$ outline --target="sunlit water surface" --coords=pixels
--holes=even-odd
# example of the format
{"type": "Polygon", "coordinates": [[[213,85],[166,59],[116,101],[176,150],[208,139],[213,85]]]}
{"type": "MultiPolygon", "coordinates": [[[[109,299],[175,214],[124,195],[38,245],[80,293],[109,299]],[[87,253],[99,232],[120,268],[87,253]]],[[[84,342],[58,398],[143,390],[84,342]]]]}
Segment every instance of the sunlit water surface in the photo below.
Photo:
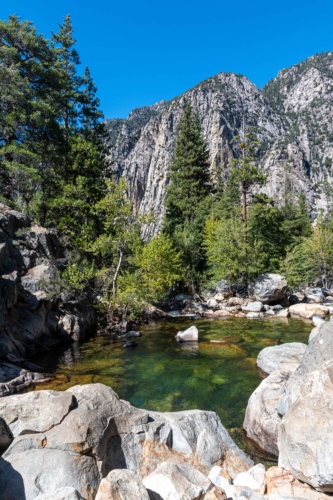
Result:
{"type": "Polygon", "coordinates": [[[231,318],[220,320],[191,320],[184,318],[171,318],[144,325],[140,329],[144,335],[137,340],[138,346],[134,348],[123,348],[124,341],[110,342],[109,337],[94,337],[80,344],[76,343],[44,356],[39,355],[35,361],[56,376],[48,385],[36,386],[36,389],[49,389],[64,390],[76,384],[101,383],[111,386],[120,398],[127,400],[136,407],[161,411],[177,411],[191,409],[211,410],[216,412],[237,443],[252,457],[269,465],[272,461],[257,450],[245,439],[241,429],[247,403],[251,394],[262,380],[255,365],[258,352],[265,347],[295,341],[307,343],[311,327],[309,322],[295,319],[283,320],[274,319],[256,320],[249,320],[245,318],[231,318]],[[200,340],[197,345],[177,343],[174,338],[176,333],[187,328],[193,324],[197,325],[200,340]],[[212,343],[209,340],[221,340],[225,342],[220,344],[212,343]]]}

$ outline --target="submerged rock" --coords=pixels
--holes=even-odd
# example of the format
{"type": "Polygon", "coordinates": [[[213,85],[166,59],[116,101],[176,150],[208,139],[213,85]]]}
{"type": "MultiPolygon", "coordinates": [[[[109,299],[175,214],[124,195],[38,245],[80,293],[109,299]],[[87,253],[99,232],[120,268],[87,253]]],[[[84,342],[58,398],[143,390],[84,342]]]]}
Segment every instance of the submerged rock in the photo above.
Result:
{"type": "Polygon", "coordinates": [[[179,331],[175,337],[178,342],[197,342],[199,338],[199,334],[198,330],[196,326],[191,326],[191,327],[187,329],[184,331],[179,331]]]}
{"type": "Polygon", "coordinates": [[[127,340],[124,345],[125,348],[129,348],[138,346],[138,343],[132,340],[127,340]]]}

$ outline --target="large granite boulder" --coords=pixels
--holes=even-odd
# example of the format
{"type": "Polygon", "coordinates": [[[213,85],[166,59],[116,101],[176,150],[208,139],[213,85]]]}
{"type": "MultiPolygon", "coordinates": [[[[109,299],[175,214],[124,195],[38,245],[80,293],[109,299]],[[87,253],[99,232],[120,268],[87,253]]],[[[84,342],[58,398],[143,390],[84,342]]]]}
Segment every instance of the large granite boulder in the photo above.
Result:
{"type": "Polygon", "coordinates": [[[26,437],[26,446],[16,451],[14,442],[14,450],[10,447],[5,453],[0,461],[1,493],[6,500],[32,500],[41,493],[48,494],[64,486],[75,488],[86,500],[94,500],[100,481],[100,477],[96,461],[92,457],[82,454],[56,449],[45,448],[47,437],[39,434],[30,437],[30,443],[26,437]]]}
{"type": "Polygon", "coordinates": [[[295,372],[292,373],[282,392],[278,407],[279,414],[283,416],[291,406],[299,397],[301,389],[305,382],[308,374],[309,373],[321,367],[324,363],[333,359],[333,322],[326,322],[318,327],[318,332],[315,337],[311,340],[305,352],[300,365],[295,372]]]}
{"type": "Polygon", "coordinates": [[[279,466],[291,471],[296,478],[309,484],[315,488],[327,492],[333,492],[333,408],[332,404],[333,398],[333,358],[316,369],[306,373],[302,378],[302,384],[300,388],[298,397],[289,408],[285,414],[279,430],[279,466]]]}
{"type": "Polygon", "coordinates": [[[148,493],[141,480],[137,475],[130,471],[125,469],[114,470],[109,473],[106,478],[102,479],[95,500],[150,500],[148,493]]]}
{"type": "Polygon", "coordinates": [[[42,494],[38,495],[34,500],[84,500],[83,498],[78,492],[75,488],[69,487],[64,487],[56,490],[50,493],[42,494]]]}
{"type": "Polygon", "coordinates": [[[260,448],[273,455],[278,457],[278,430],[281,420],[278,414],[277,409],[282,390],[291,373],[277,370],[270,374],[267,378],[263,380],[256,390],[252,393],[247,406],[243,425],[248,437],[257,444],[260,448]]]}
{"type": "Polygon", "coordinates": [[[4,420],[15,438],[0,460],[0,476],[5,478],[4,496],[10,500],[32,500],[39,494],[50,494],[60,487],[73,487],[87,500],[93,499],[96,494],[101,477],[106,477],[113,469],[127,469],[142,478],[151,474],[162,461],[181,465],[185,463],[207,475],[213,466],[220,465],[232,479],[238,474],[249,469],[253,464],[232,440],[215,413],[196,410],[173,413],[150,412],[134,408],[128,403],[119,399],[112,389],[100,384],[73,387],[64,392],[48,391],[38,391],[0,399],[0,415],[4,420]],[[19,497],[23,487],[26,497],[19,497]]]}
{"type": "Polygon", "coordinates": [[[325,318],[329,313],[329,308],[320,304],[315,303],[313,304],[303,303],[299,303],[293,305],[289,307],[289,311],[291,315],[295,315],[305,319],[312,319],[315,315],[321,318],[325,318]]]}
{"type": "Polygon", "coordinates": [[[212,487],[211,481],[199,471],[187,464],[178,465],[173,463],[166,462],[159,465],[154,472],[143,479],[143,483],[149,493],[150,500],[197,500],[203,497],[212,487]]]}
{"type": "Polygon", "coordinates": [[[306,344],[295,342],[291,343],[287,343],[279,345],[266,347],[260,352],[257,358],[257,365],[260,370],[266,374],[270,374],[276,370],[291,372],[296,370],[301,362],[304,354],[307,348],[306,344]]]}
{"type": "Polygon", "coordinates": [[[265,304],[274,303],[279,302],[285,298],[285,294],[287,289],[287,283],[286,279],[282,276],[278,274],[267,273],[260,276],[250,283],[249,288],[249,295],[256,299],[254,300],[260,301],[265,304]]]}

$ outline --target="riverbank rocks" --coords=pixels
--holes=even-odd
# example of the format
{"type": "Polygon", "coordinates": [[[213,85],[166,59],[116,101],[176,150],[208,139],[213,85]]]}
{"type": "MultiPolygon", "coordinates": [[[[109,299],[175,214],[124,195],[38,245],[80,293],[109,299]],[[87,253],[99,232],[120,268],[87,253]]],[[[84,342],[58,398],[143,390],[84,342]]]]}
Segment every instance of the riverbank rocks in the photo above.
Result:
{"type": "Polygon", "coordinates": [[[312,319],[315,315],[321,318],[325,318],[329,313],[328,307],[318,304],[299,303],[293,305],[289,307],[289,311],[292,315],[296,315],[302,318],[307,319],[312,319]]]}
{"type": "Polygon", "coordinates": [[[277,409],[279,401],[284,385],[290,376],[290,372],[283,372],[275,369],[267,378],[263,380],[255,391],[251,395],[246,409],[243,427],[246,432],[248,438],[255,442],[261,449],[275,456],[278,456],[278,430],[281,420],[278,414],[277,409]]]}
{"type": "Polygon", "coordinates": [[[47,351],[63,341],[71,342],[81,339],[90,332],[95,323],[95,311],[90,305],[90,296],[83,300],[76,300],[68,294],[53,294],[52,298],[50,292],[54,282],[59,278],[59,273],[66,261],[65,255],[57,237],[56,231],[37,226],[25,215],[0,204],[0,375],[0,395],[11,394],[28,387],[36,380],[42,381],[48,378],[25,367],[24,360],[30,357],[40,350],[47,351]],[[24,363],[14,362],[16,369],[8,366],[12,356],[24,363]]]}
{"type": "Polygon", "coordinates": [[[106,478],[102,479],[95,500],[150,500],[148,493],[142,482],[138,477],[138,476],[131,471],[124,469],[114,470],[109,473],[106,478]]]}
{"type": "Polygon", "coordinates": [[[259,301],[254,301],[256,302],[251,302],[246,305],[247,306],[242,306],[242,310],[245,312],[260,312],[264,310],[263,303],[259,301]]]}
{"type": "Polygon", "coordinates": [[[276,370],[291,372],[296,370],[301,362],[307,347],[306,345],[298,342],[288,343],[275,346],[270,346],[261,350],[257,358],[257,365],[260,370],[266,374],[270,374],[276,370]]]}
{"type": "Polygon", "coordinates": [[[248,312],[246,315],[247,318],[252,319],[257,319],[264,318],[264,313],[262,312],[248,312]]]}
{"type": "Polygon", "coordinates": [[[198,330],[196,326],[191,326],[191,327],[183,331],[179,331],[175,337],[175,339],[179,342],[197,342],[199,338],[199,334],[198,330]]]}
{"type": "Polygon", "coordinates": [[[267,273],[260,276],[250,283],[249,288],[249,295],[256,300],[266,304],[279,302],[285,298],[285,294],[287,290],[287,283],[286,279],[282,276],[278,274],[267,273]]]}
{"type": "Polygon", "coordinates": [[[75,386],[63,392],[51,391],[38,391],[0,399],[0,414],[14,438],[0,460],[0,477],[5,479],[1,491],[6,500],[33,500],[39,494],[50,494],[59,488],[68,487],[75,488],[85,500],[94,500],[101,480],[115,469],[127,469],[140,478],[145,478],[164,462],[182,465],[187,464],[206,476],[215,465],[221,466],[232,479],[254,464],[233,442],[217,415],[213,412],[195,410],[172,413],[150,412],[138,409],[119,399],[110,387],[98,383],[81,386],[75,386]]]}
{"type": "Polygon", "coordinates": [[[151,500],[196,500],[202,498],[212,487],[211,481],[199,471],[186,464],[177,464],[165,462],[161,464],[149,475],[143,479],[143,483],[149,494],[151,500]]]}

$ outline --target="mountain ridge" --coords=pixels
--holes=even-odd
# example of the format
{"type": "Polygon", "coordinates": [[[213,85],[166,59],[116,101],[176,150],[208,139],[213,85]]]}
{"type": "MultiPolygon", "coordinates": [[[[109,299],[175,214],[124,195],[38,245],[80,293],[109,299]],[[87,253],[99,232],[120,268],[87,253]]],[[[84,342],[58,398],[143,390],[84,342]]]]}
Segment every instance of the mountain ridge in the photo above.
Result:
{"type": "MultiPolygon", "coordinates": [[[[222,176],[227,177],[230,158],[237,156],[237,151],[232,143],[232,138],[240,133],[243,123],[254,128],[261,143],[258,153],[258,164],[267,176],[267,186],[260,190],[271,196],[279,205],[285,202],[287,197],[295,198],[300,191],[304,192],[309,210],[313,216],[328,203],[324,183],[332,180],[333,147],[330,142],[333,138],[333,52],[312,56],[298,64],[282,70],[260,90],[257,86],[244,75],[222,72],[199,83],[187,91],[162,105],[156,110],[156,106],[140,108],[146,110],[142,126],[138,126],[131,131],[125,129],[115,137],[109,147],[112,173],[119,177],[124,176],[128,183],[130,196],[138,213],[155,212],[156,224],[147,228],[147,237],[160,229],[164,211],[164,201],[169,180],[168,168],[171,162],[178,125],[186,99],[192,108],[198,110],[200,123],[209,147],[212,177],[219,169],[222,176]]],[[[131,120],[131,113],[126,120],[131,120]]]]}

